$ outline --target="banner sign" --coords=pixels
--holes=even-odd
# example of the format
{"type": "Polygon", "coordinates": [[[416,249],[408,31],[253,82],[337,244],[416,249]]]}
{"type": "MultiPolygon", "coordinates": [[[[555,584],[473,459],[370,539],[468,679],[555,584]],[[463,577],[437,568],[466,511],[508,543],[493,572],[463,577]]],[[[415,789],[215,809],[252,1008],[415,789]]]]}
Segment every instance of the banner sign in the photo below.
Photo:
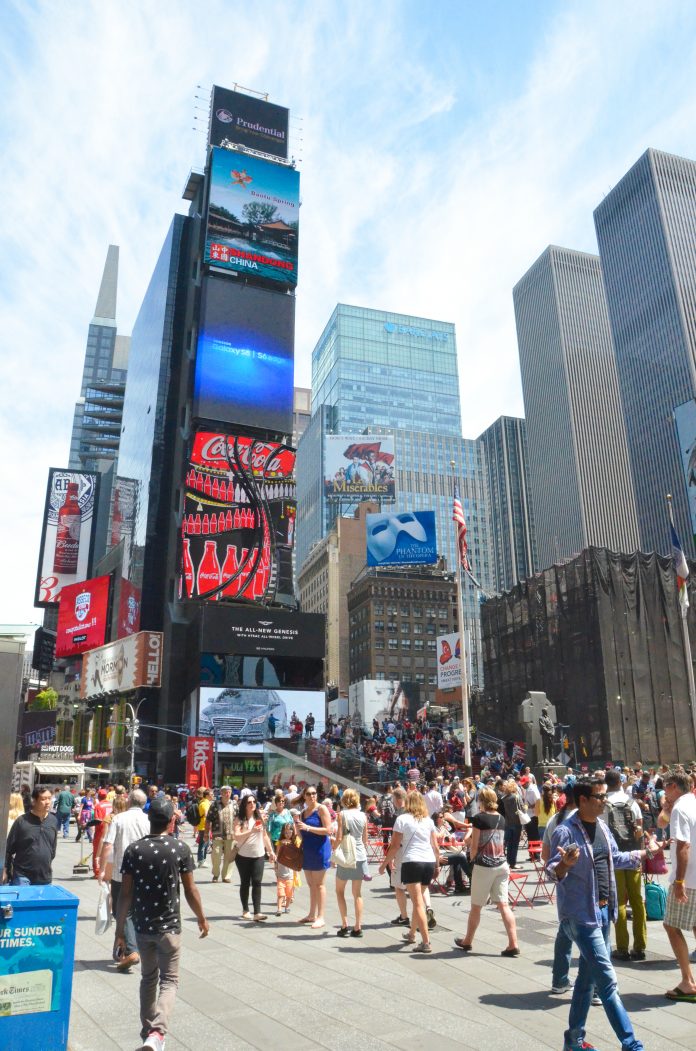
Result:
{"type": "Polygon", "coordinates": [[[450,689],[462,686],[461,652],[459,631],[446,635],[438,636],[436,641],[437,667],[437,683],[438,689],[450,689]]]}
{"type": "Polygon", "coordinates": [[[279,610],[246,608],[239,606],[223,607],[207,603],[202,612],[199,649],[201,653],[244,654],[266,656],[284,656],[302,658],[323,658],[325,654],[325,619],[324,614],[289,612],[279,610]]]}
{"type": "Polygon", "coordinates": [[[43,607],[57,605],[62,587],[89,577],[94,537],[95,510],[99,479],[98,475],[50,468],[43,520],[34,605],[43,607]]]}
{"type": "Polygon", "coordinates": [[[324,489],[327,497],[337,499],[374,497],[393,501],[395,494],[394,435],[374,437],[355,434],[351,435],[325,435],[325,446],[324,489]]]}
{"type": "Polygon", "coordinates": [[[693,535],[696,540],[696,401],[693,399],[675,408],[674,413],[678,436],[693,535]]]}
{"type": "Polygon", "coordinates": [[[208,786],[212,786],[214,777],[214,738],[209,736],[189,736],[187,744],[186,783],[190,788],[194,789],[200,786],[202,781],[208,786]],[[205,777],[200,771],[205,768],[205,777]]]}
{"type": "Polygon", "coordinates": [[[287,108],[240,92],[215,85],[212,90],[209,135],[209,143],[214,146],[232,147],[238,145],[285,159],[288,155],[288,134],[289,112],[287,108]]]}
{"type": "Polygon", "coordinates": [[[101,645],[105,640],[109,602],[110,576],[106,575],[94,579],[63,586],[60,595],[55,654],[59,658],[71,657],[101,645]]]}
{"type": "Polygon", "coordinates": [[[163,634],[159,632],[142,631],[123,639],[90,651],[84,655],[80,692],[82,700],[102,696],[107,693],[122,693],[142,687],[161,687],[163,634]]]}
{"type": "Polygon", "coordinates": [[[437,562],[436,528],[434,511],[419,511],[414,512],[366,514],[367,566],[406,564],[432,564],[437,562]]]}
{"type": "Polygon", "coordinates": [[[120,583],[117,638],[123,638],[138,632],[140,626],[141,590],[123,576],[120,583]]]}
{"type": "Polygon", "coordinates": [[[294,287],[298,282],[299,174],[296,169],[253,157],[214,147],[210,163],[210,188],[205,247],[204,262],[228,270],[294,287]]]}

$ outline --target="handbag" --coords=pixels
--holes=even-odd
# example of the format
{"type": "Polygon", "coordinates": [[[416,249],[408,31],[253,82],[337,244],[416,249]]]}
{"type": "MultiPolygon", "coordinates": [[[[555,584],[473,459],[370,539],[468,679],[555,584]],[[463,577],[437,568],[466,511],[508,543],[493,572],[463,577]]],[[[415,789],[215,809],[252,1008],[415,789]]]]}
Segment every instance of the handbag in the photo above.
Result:
{"type": "Polygon", "coordinates": [[[517,812],[520,824],[523,827],[527,825],[531,822],[531,818],[529,814],[521,810],[517,812]]]}
{"type": "Polygon", "coordinates": [[[343,823],[343,835],[341,840],[335,851],[334,856],[337,864],[343,868],[353,869],[357,866],[356,853],[356,846],[354,837],[343,823]]]}
{"type": "Polygon", "coordinates": [[[643,860],[643,872],[648,875],[663,875],[667,873],[668,869],[663,849],[661,847],[651,858],[646,856],[643,860]]]}
{"type": "Polygon", "coordinates": [[[276,853],[277,861],[284,866],[293,870],[298,871],[302,869],[304,863],[302,842],[300,836],[296,836],[292,841],[285,840],[279,841],[276,853]]]}

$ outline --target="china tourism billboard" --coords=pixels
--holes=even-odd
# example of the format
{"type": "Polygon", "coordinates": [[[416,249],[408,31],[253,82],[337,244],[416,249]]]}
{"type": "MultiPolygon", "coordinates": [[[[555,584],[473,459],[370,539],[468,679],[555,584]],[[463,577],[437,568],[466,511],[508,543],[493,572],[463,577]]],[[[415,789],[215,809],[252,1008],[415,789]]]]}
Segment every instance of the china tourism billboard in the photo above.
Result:
{"type": "Polygon", "coordinates": [[[416,512],[398,512],[375,513],[366,515],[367,566],[418,564],[432,564],[437,562],[436,528],[434,511],[418,511],[416,512]]]}
{"type": "Polygon", "coordinates": [[[301,723],[303,728],[308,714],[315,717],[314,737],[320,737],[324,730],[324,691],[229,688],[224,689],[201,687],[199,697],[198,734],[217,737],[218,753],[263,751],[263,741],[284,740],[293,737],[293,722],[301,723]]]}
{"type": "Polygon", "coordinates": [[[50,468],[43,520],[34,605],[44,607],[58,604],[62,586],[85,580],[89,576],[94,538],[95,511],[99,479],[97,474],[50,468]]]}
{"type": "Polygon", "coordinates": [[[288,155],[288,132],[289,112],[287,108],[240,92],[215,85],[212,92],[209,134],[210,145],[230,147],[239,145],[285,159],[288,155]]]}
{"type": "Polygon", "coordinates": [[[181,598],[267,602],[293,598],[292,561],[296,514],[295,481],[294,477],[295,451],[286,445],[245,436],[199,430],[194,436],[186,476],[184,516],[182,523],[182,554],[180,592],[181,598]]]}
{"type": "Polygon", "coordinates": [[[74,584],[64,585],[60,593],[55,654],[57,658],[70,657],[100,646],[104,643],[108,617],[110,576],[107,575],[74,584]]]}
{"type": "Polygon", "coordinates": [[[325,435],[324,464],[324,487],[326,496],[331,499],[370,498],[393,500],[395,495],[395,464],[393,435],[368,436],[355,434],[351,435],[325,435]]]}
{"type": "Polygon", "coordinates": [[[193,412],[196,417],[224,424],[265,430],[280,435],[291,434],[294,384],[294,321],[295,299],[290,296],[235,283],[224,277],[208,275],[203,282],[195,371],[193,412]]]}
{"type": "Polygon", "coordinates": [[[254,278],[261,278],[288,286],[297,285],[299,214],[299,174],[295,169],[248,155],[214,147],[211,157],[210,184],[204,262],[254,278]]]}

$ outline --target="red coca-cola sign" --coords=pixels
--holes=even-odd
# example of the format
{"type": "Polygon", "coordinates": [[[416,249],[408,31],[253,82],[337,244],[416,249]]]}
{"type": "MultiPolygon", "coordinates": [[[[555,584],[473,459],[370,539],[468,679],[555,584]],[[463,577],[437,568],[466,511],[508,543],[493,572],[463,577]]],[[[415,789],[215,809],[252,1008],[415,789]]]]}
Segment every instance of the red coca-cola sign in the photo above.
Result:
{"type": "Polygon", "coordinates": [[[257,477],[272,478],[289,478],[293,473],[296,455],[294,450],[275,442],[262,441],[246,436],[238,436],[212,432],[196,432],[190,460],[191,464],[209,470],[227,473],[237,470],[237,464],[257,477]]]}
{"type": "Polygon", "coordinates": [[[110,577],[107,575],[63,587],[60,594],[56,642],[56,658],[70,657],[104,645],[108,613],[110,577]]]}
{"type": "Polygon", "coordinates": [[[187,747],[186,783],[189,787],[195,789],[202,785],[213,786],[214,737],[205,736],[189,736],[187,747]]]}

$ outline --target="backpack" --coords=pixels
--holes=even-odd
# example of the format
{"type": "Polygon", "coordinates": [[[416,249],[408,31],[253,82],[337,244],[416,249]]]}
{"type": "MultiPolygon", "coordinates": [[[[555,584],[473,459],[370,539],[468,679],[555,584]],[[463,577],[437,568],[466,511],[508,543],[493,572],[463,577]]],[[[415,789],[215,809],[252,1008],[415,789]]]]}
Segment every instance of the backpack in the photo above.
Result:
{"type": "Polygon", "coordinates": [[[188,822],[195,827],[200,823],[200,814],[198,802],[192,801],[186,805],[185,815],[188,822]]]}
{"type": "Polygon", "coordinates": [[[605,812],[608,825],[620,851],[629,851],[637,848],[637,840],[635,834],[636,821],[631,802],[616,802],[614,803],[607,803],[605,812]]]}
{"type": "Polygon", "coordinates": [[[657,882],[649,882],[645,884],[645,897],[647,920],[663,920],[665,915],[667,896],[667,890],[663,885],[657,882]]]}

